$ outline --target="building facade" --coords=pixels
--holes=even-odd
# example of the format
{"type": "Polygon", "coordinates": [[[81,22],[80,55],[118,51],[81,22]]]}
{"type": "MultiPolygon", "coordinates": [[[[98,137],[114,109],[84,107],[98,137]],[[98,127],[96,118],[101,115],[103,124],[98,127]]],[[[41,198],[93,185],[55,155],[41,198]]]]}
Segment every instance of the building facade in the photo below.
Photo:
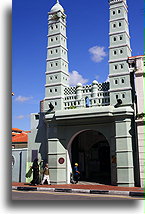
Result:
{"type": "Polygon", "coordinates": [[[143,93],[145,90],[145,67],[144,69],[145,56],[132,56],[134,57],[130,57],[128,61],[129,61],[130,69],[132,73],[132,70],[135,74],[135,82],[136,100],[136,104],[135,108],[136,114],[136,121],[135,119],[136,124],[138,141],[137,144],[138,144],[138,148],[139,154],[138,152],[139,164],[139,169],[140,175],[141,187],[144,187],[145,177],[144,172],[145,154],[144,146],[145,132],[145,111],[144,106],[145,108],[144,102],[145,102],[144,98],[143,93]]]}
{"type": "Polygon", "coordinates": [[[79,83],[74,87],[70,87],[68,81],[69,76],[68,67],[66,25],[66,15],[63,8],[58,1],[52,8],[48,15],[48,41],[47,54],[46,73],[45,96],[44,100],[40,102],[40,112],[36,114],[31,114],[31,132],[29,135],[28,152],[27,169],[31,165],[33,160],[37,157],[40,161],[49,162],[50,176],[51,183],[57,184],[70,183],[70,175],[73,169],[74,163],[78,161],[82,181],[91,181],[99,183],[131,187],[140,185],[139,162],[135,155],[139,153],[136,142],[135,111],[134,84],[133,75],[129,68],[128,59],[131,55],[130,40],[128,22],[128,8],[125,0],[110,0],[110,30],[109,35],[110,39],[109,56],[109,82],[99,83],[95,80],[89,85],[83,85],[79,83]]]}

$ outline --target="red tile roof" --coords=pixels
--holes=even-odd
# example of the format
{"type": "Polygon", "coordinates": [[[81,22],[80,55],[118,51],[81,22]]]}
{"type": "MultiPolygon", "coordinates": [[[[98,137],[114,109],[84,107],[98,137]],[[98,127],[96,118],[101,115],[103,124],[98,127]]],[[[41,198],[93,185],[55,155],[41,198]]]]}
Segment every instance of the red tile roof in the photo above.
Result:
{"type": "Polygon", "coordinates": [[[27,133],[30,133],[30,131],[24,131],[20,129],[16,128],[12,128],[12,143],[17,142],[28,142],[28,137],[27,133]]]}
{"type": "Polygon", "coordinates": [[[28,142],[28,138],[27,133],[22,133],[18,134],[14,136],[12,136],[12,142],[28,142]]]}
{"type": "Polygon", "coordinates": [[[13,131],[16,132],[22,132],[22,130],[17,128],[12,128],[12,133],[13,131]]]}

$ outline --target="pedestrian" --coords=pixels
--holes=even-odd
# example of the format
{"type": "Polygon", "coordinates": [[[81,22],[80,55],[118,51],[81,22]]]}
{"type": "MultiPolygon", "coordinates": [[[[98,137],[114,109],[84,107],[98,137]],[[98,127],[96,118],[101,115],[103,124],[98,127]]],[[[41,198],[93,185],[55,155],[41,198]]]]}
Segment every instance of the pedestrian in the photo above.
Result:
{"type": "Polygon", "coordinates": [[[31,185],[38,185],[39,183],[39,170],[38,159],[37,157],[34,161],[32,166],[31,167],[33,171],[33,180],[31,181],[31,185]]]}
{"type": "Polygon", "coordinates": [[[74,174],[73,179],[74,177],[74,182],[75,184],[79,182],[78,181],[80,178],[80,172],[78,170],[78,163],[75,163],[74,170],[74,174]]]}
{"type": "Polygon", "coordinates": [[[41,183],[42,184],[44,184],[45,181],[47,181],[48,185],[52,185],[50,184],[49,171],[48,162],[45,166],[43,174],[43,179],[41,183]]]}

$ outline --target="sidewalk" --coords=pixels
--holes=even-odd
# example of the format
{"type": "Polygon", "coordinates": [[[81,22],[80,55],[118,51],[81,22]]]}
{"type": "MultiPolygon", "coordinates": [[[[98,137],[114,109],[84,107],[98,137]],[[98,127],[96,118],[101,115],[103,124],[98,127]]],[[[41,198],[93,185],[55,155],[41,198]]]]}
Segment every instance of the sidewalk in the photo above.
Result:
{"type": "Polygon", "coordinates": [[[13,182],[12,185],[12,190],[31,191],[42,191],[59,192],[82,193],[97,194],[101,194],[120,195],[135,196],[144,197],[145,195],[145,193],[143,189],[139,187],[122,187],[105,185],[97,184],[82,184],[81,182],[77,184],[73,184],[49,185],[42,185],[32,186],[28,183],[19,183],[13,182]]]}

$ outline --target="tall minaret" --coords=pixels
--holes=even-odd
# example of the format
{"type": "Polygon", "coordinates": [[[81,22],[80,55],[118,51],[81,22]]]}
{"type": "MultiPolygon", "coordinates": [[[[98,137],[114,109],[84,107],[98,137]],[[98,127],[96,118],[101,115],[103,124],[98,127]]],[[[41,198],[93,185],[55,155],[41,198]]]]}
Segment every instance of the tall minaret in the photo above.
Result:
{"type": "Polygon", "coordinates": [[[116,102],[119,101],[119,106],[130,106],[132,103],[132,91],[130,79],[130,75],[129,68],[127,60],[131,55],[130,40],[129,30],[128,17],[128,11],[127,7],[126,0],[110,0],[110,53],[109,60],[110,66],[109,70],[110,88],[110,104],[114,106],[118,103],[116,102]]]}
{"type": "Polygon", "coordinates": [[[66,26],[66,16],[63,8],[60,4],[58,0],[57,1],[57,3],[52,7],[50,12],[48,13],[49,17],[48,22],[48,39],[47,56],[46,77],[45,93],[44,106],[44,112],[48,111],[50,107],[50,103],[54,106],[54,110],[58,110],[63,109],[64,89],[66,87],[68,87],[68,75],[69,77],[68,70],[68,66],[67,47],[66,26]]]}

